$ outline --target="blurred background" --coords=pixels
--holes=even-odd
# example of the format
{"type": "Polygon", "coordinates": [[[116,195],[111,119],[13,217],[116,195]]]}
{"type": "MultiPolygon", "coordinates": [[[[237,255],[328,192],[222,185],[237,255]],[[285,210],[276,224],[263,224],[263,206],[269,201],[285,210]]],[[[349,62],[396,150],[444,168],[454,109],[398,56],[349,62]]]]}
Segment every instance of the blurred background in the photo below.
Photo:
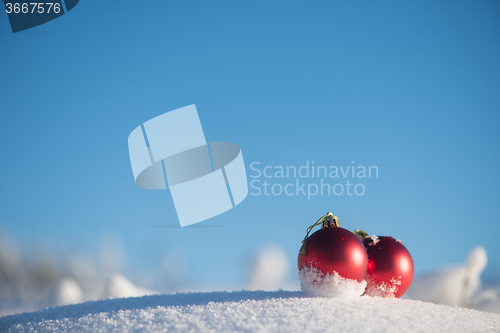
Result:
{"type": "MultiPolygon", "coordinates": [[[[68,14],[34,29],[12,34],[6,14],[0,12],[0,267],[0,314],[103,298],[186,291],[261,289],[300,289],[295,261],[307,227],[329,210],[340,218],[341,227],[400,238],[413,256],[416,270],[415,288],[407,297],[454,305],[466,274],[477,277],[465,303],[458,304],[498,312],[500,261],[498,246],[500,131],[500,2],[492,1],[387,1],[381,4],[370,1],[286,1],[219,2],[185,1],[98,3],[84,0],[68,14]],[[255,161],[263,166],[303,166],[307,161],[326,166],[378,166],[378,178],[363,179],[366,194],[359,196],[248,196],[241,204],[226,213],[190,227],[180,228],[169,191],[144,190],[135,185],[128,155],[127,137],[136,126],[158,115],[191,104],[196,104],[207,141],[229,141],[240,145],[249,177],[256,174],[248,167],[255,161]],[[456,286],[441,294],[426,293],[420,286],[450,285],[456,286]]],[[[288,184],[290,180],[273,178],[270,183],[288,184]]]]}

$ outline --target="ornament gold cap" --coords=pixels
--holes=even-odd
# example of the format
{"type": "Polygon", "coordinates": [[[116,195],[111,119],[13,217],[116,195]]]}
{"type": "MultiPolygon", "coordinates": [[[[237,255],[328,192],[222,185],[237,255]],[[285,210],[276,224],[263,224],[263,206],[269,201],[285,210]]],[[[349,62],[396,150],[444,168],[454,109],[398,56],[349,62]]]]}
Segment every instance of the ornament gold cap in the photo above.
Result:
{"type": "Polygon", "coordinates": [[[339,220],[337,216],[335,216],[330,212],[327,213],[327,214],[322,217],[322,227],[320,228],[331,227],[340,227],[339,220]]]}
{"type": "Polygon", "coordinates": [[[354,233],[361,241],[367,238],[369,238],[369,236],[365,230],[361,230],[361,231],[357,229],[354,232],[354,233]]]}

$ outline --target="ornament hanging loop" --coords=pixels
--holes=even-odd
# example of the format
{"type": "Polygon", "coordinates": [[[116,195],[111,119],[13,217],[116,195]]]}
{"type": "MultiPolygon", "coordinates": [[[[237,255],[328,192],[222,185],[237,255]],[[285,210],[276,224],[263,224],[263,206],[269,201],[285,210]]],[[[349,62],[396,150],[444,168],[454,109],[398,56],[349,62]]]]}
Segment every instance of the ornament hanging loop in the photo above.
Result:
{"type": "Polygon", "coordinates": [[[301,253],[305,255],[307,254],[306,245],[306,241],[312,229],[320,224],[322,225],[321,228],[330,227],[340,227],[339,220],[337,216],[335,216],[330,212],[328,212],[328,213],[322,216],[316,223],[311,226],[307,228],[307,232],[302,242],[302,246],[301,253]]]}

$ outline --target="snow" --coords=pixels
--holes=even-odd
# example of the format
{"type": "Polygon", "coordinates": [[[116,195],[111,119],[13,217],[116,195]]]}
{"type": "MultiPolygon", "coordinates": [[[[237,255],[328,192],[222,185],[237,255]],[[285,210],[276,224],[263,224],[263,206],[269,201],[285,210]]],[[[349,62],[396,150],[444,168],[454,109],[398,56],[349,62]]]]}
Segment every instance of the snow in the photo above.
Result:
{"type": "MultiPolygon", "coordinates": [[[[101,243],[102,250],[97,261],[91,255],[79,254],[67,256],[63,253],[61,256],[42,250],[32,251],[27,255],[23,253],[16,239],[0,233],[0,316],[35,310],[51,306],[73,304],[93,300],[112,298],[135,297],[156,293],[131,281],[122,272],[122,250],[120,246],[120,240],[112,235],[103,237],[101,243]]],[[[161,276],[163,284],[170,285],[175,278],[155,271],[154,277],[161,276]]],[[[170,260],[170,264],[176,266],[176,273],[180,272],[183,267],[179,259],[182,256],[176,255],[177,260],[170,260]]],[[[166,293],[178,290],[161,290],[166,293]]]]}
{"type": "MultiPolygon", "coordinates": [[[[154,292],[137,286],[123,275],[111,270],[107,279],[100,279],[90,260],[78,259],[72,267],[81,278],[61,277],[58,281],[53,304],[83,303],[67,305],[5,316],[16,311],[6,303],[7,309],[0,318],[0,332],[53,332],[57,331],[80,332],[145,332],[164,331],[187,332],[295,332],[299,331],[318,332],[330,331],[341,332],[500,332],[500,287],[486,288],[481,287],[480,275],[487,263],[486,253],[481,246],[471,251],[463,265],[436,271],[415,279],[405,299],[359,296],[364,292],[365,284],[343,279],[337,275],[321,277],[313,270],[301,270],[300,275],[303,291],[254,291],[181,293],[143,296],[154,292]],[[89,300],[89,297],[112,299],[89,300]],[[319,278],[324,283],[318,284],[319,278]]],[[[250,273],[249,288],[270,288],[282,283],[289,267],[283,251],[274,245],[265,248],[257,255],[250,273]]],[[[28,276],[12,256],[3,256],[0,248],[0,260],[3,266],[12,268],[6,273],[20,284],[2,284],[16,288],[0,288],[1,295],[9,296],[9,291],[36,290],[26,281],[28,276]]],[[[32,295],[44,295],[46,288],[32,295]]],[[[42,303],[32,303],[40,308],[42,303]]]]}
{"type": "Polygon", "coordinates": [[[78,283],[73,279],[69,278],[65,278],[60,281],[57,292],[56,297],[56,301],[59,305],[79,303],[83,301],[83,293],[78,283]]]}
{"type": "Polygon", "coordinates": [[[103,293],[104,298],[114,298],[137,297],[156,293],[145,288],[135,286],[135,285],[124,276],[120,274],[115,273],[111,278],[103,293]]]}
{"type": "MultiPolygon", "coordinates": [[[[405,299],[358,296],[363,293],[364,285],[351,284],[337,276],[329,276],[324,287],[313,284],[319,277],[312,272],[302,272],[302,287],[307,293],[299,291],[298,273],[295,266],[291,266],[285,253],[279,246],[273,245],[262,248],[256,255],[249,268],[247,287],[255,291],[217,292],[194,292],[192,285],[187,293],[145,295],[158,291],[154,285],[146,284],[137,278],[132,281],[123,272],[118,245],[97,263],[88,255],[72,257],[67,266],[42,253],[38,258],[23,257],[15,241],[0,238],[0,317],[0,332],[49,332],[60,331],[105,332],[200,331],[227,332],[231,331],[264,332],[328,331],[343,332],[500,332],[500,286],[486,287],[481,284],[480,276],[487,263],[486,253],[482,247],[474,248],[462,265],[440,269],[415,279],[405,299]],[[285,288],[292,291],[270,291],[285,288]],[[54,308],[45,308],[51,305],[62,305],[54,308]],[[291,275],[296,281],[288,280],[291,275]],[[34,312],[21,312],[41,309],[34,312]]],[[[173,262],[180,263],[175,271],[155,271],[166,278],[166,285],[176,281],[187,264],[178,253],[165,260],[167,269],[173,262]]],[[[221,282],[221,290],[240,289],[243,285],[231,286],[221,282]]],[[[213,284],[208,284],[205,290],[215,290],[213,284]]],[[[107,246],[113,242],[102,242],[107,246]]]]}
{"type": "Polygon", "coordinates": [[[305,294],[309,296],[330,297],[334,297],[344,299],[358,297],[364,293],[367,284],[366,281],[358,282],[354,280],[343,278],[336,272],[332,275],[327,273],[323,277],[323,273],[314,267],[305,267],[299,271],[299,277],[301,281],[301,287],[305,294]]]}
{"type": "Polygon", "coordinates": [[[193,293],[144,296],[145,297],[95,301],[79,304],[41,310],[34,312],[0,317],[0,331],[15,332],[53,332],[57,331],[80,332],[153,332],[157,331],[188,332],[292,332],[297,331],[322,332],[326,331],[349,332],[499,332],[500,315],[458,307],[453,307],[418,301],[364,296],[349,299],[314,297],[307,297],[302,292],[280,291],[272,292],[254,291],[193,293]]]}
{"type": "Polygon", "coordinates": [[[481,283],[480,276],[487,264],[487,255],[485,249],[480,246],[476,246],[468,255],[465,263],[459,266],[443,268],[419,277],[415,278],[410,288],[404,297],[408,298],[454,306],[455,305],[466,307],[471,307],[480,310],[500,313],[500,287],[492,288],[481,288],[481,283]]]}
{"type": "Polygon", "coordinates": [[[473,308],[478,309],[482,311],[500,313],[500,287],[498,286],[495,288],[489,288],[477,291],[471,298],[469,303],[473,308]]]}
{"type": "Polygon", "coordinates": [[[267,245],[261,249],[252,263],[250,269],[248,288],[250,290],[265,290],[270,291],[278,289],[283,283],[289,270],[288,259],[286,254],[282,248],[274,244],[272,245],[267,245]]]}
{"type": "Polygon", "coordinates": [[[370,296],[389,297],[393,297],[397,291],[399,286],[401,285],[401,281],[400,277],[391,279],[391,283],[389,284],[384,282],[374,283],[374,280],[368,280],[367,283],[368,287],[366,288],[365,293],[370,296]]]}
{"type": "Polygon", "coordinates": [[[376,245],[379,241],[379,237],[375,235],[373,235],[370,237],[372,240],[372,245],[376,245]]]}

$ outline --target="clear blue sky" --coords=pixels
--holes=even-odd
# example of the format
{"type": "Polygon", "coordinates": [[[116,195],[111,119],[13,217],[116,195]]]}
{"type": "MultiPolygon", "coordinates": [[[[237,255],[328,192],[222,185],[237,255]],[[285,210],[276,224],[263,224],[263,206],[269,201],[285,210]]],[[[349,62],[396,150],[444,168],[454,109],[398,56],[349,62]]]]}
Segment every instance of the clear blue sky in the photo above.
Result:
{"type": "Polygon", "coordinates": [[[500,1],[488,1],[304,1],[194,1],[102,2],[82,0],[71,12],[47,24],[12,35],[6,13],[0,13],[0,230],[16,237],[27,250],[39,242],[49,243],[55,251],[67,253],[96,252],[100,234],[112,231],[121,237],[130,265],[140,272],[156,264],[163,254],[174,249],[185,253],[189,261],[189,277],[193,284],[239,283],[247,256],[269,242],[281,245],[294,263],[306,228],[328,210],[339,216],[342,227],[400,238],[412,253],[417,275],[447,263],[460,263],[474,245],[483,245],[490,256],[485,278],[500,279],[499,223],[500,101],[500,1]],[[127,136],[136,126],[162,113],[195,103],[208,141],[228,141],[240,144],[249,176],[255,174],[248,166],[256,161],[266,165],[304,165],[307,160],[326,166],[377,165],[380,177],[363,181],[367,192],[362,196],[317,196],[308,200],[303,196],[249,196],[238,207],[199,225],[222,225],[216,228],[157,228],[150,225],[179,224],[169,191],[143,190],[135,185],[128,155],[127,136]]]}

